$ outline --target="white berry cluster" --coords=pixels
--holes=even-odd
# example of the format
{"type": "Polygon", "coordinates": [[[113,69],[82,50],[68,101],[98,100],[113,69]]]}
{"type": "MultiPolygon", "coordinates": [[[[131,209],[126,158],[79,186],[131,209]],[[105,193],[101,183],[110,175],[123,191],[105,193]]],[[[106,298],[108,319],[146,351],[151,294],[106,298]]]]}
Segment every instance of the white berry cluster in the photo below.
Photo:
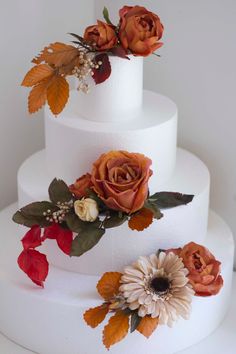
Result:
{"type": "Polygon", "coordinates": [[[87,54],[86,51],[81,51],[79,57],[79,66],[75,66],[73,70],[72,69],[72,74],[76,76],[79,80],[79,84],[77,90],[86,93],[90,92],[89,91],[89,85],[86,80],[89,75],[93,76],[93,69],[97,69],[102,65],[102,61],[98,61],[98,63],[95,63],[92,57],[87,54]]]}
{"type": "Polygon", "coordinates": [[[53,212],[49,209],[45,212],[43,214],[46,218],[46,220],[50,222],[61,223],[64,221],[66,214],[70,211],[73,206],[73,202],[72,200],[68,202],[58,202],[57,205],[59,208],[59,210],[53,212]]]}

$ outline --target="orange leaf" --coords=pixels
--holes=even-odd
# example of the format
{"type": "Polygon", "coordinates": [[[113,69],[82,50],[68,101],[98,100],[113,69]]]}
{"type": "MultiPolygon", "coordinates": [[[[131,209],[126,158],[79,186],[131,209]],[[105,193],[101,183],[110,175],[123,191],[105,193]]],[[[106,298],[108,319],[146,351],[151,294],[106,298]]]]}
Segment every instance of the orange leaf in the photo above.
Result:
{"type": "Polygon", "coordinates": [[[122,274],[118,272],[106,272],[99,281],[97,285],[97,290],[100,295],[107,301],[109,300],[114,296],[118,294],[119,289],[120,285],[120,281],[122,274]]]}
{"type": "Polygon", "coordinates": [[[116,314],[111,317],[108,323],[104,328],[103,333],[103,343],[108,350],[112,344],[113,345],[118,342],[122,340],[127,334],[129,329],[129,315],[123,312],[124,311],[118,311],[120,312],[116,312],[116,314]]]}
{"type": "Polygon", "coordinates": [[[97,327],[105,318],[109,310],[109,309],[108,305],[103,304],[103,305],[87,310],[84,314],[84,320],[86,321],[87,325],[91,326],[93,328],[97,327]]]}
{"type": "Polygon", "coordinates": [[[40,109],[46,103],[46,99],[47,95],[46,96],[47,91],[48,83],[49,85],[49,80],[45,80],[43,81],[35,86],[34,86],[29,95],[28,100],[28,107],[29,113],[34,113],[40,109]]]}
{"type": "Polygon", "coordinates": [[[69,85],[65,78],[60,76],[55,76],[52,81],[48,87],[47,92],[47,98],[49,106],[53,114],[57,115],[58,114],[63,110],[68,100],[69,96],[69,85]]]}
{"type": "Polygon", "coordinates": [[[75,46],[69,45],[60,42],[56,42],[51,44],[47,47],[45,47],[39,55],[39,56],[33,59],[32,62],[36,64],[39,64],[44,61],[49,64],[58,67],[63,66],[61,65],[66,65],[72,61],[75,57],[79,55],[79,51],[75,46]]]}
{"type": "Polygon", "coordinates": [[[147,338],[149,338],[157,327],[159,319],[158,318],[153,318],[149,316],[144,316],[146,317],[143,317],[137,328],[137,330],[147,338]]]}
{"type": "Polygon", "coordinates": [[[142,231],[146,228],[152,223],[153,219],[153,213],[150,209],[144,208],[142,208],[139,212],[132,216],[131,217],[128,223],[129,227],[133,230],[142,231]]]}
{"type": "Polygon", "coordinates": [[[37,84],[43,80],[53,75],[54,69],[49,66],[46,64],[39,64],[41,65],[37,65],[32,68],[28,72],[24,78],[23,81],[21,85],[24,86],[29,87],[33,86],[37,84]]]}

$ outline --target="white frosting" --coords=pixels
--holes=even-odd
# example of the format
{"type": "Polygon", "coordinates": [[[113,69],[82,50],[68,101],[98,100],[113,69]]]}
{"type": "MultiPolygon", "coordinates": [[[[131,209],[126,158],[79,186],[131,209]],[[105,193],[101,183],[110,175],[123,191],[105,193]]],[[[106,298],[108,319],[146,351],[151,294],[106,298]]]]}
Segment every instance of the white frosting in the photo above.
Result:
{"type": "MultiPolygon", "coordinates": [[[[104,82],[95,86],[94,79],[89,80],[90,87],[90,91],[87,95],[81,92],[76,94],[76,112],[78,116],[89,120],[101,122],[115,122],[126,121],[134,118],[141,109],[142,105],[143,91],[143,58],[139,57],[129,56],[130,60],[109,56],[112,70],[110,77],[104,82]]],[[[64,112],[60,116],[64,116],[64,112]]]]}
{"type": "MultiPolygon", "coordinates": [[[[96,283],[100,277],[81,275],[60,270],[52,267],[44,290],[38,288],[17,268],[16,259],[21,247],[19,240],[23,236],[17,225],[10,222],[11,216],[18,206],[14,205],[0,213],[0,219],[1,231],[0,236],[1,242],[5,246],[0,248],[0,292],[1,296],[0,307],[0,331],[16,342],[38,353],[49,354],[55,353],[60,354],[103,354],[108,353],[102,343],[102,329],[107,320],[96,329],[92,329],[86,325],[83,319],[83,312],[89,308],[100,305],[102,300],[96,291],[96,283]]],[[[112,347],[111,352],[115,354],[145,353],[152,354],[173,354],[198,342],[214,331],[224,318],[230,301],[233,255],[234,247],[232,234],[224,222],[216,214],[210,213],[208,235],[204,243],[222,263],[222,273],[224,280],[224,286],[218,295],[206,298],[198,297],[193,297],[192,310],[189,320],[179,320],[172,329],[165,326],[159,326],[148,340],[137,332],[130,334],[121,342],[112,347]]],[[[99,263],[95,257],[93,262],[99,263]]],[[[158,246],[158,237],[156,245],[158,246]]]]}
{"type": "MultiPolygon", "coordinates": [[[[144,102],[142,110],[134,121],[109,123],[94,122],[80,118],[76,112],[77,102],[77,91],[71,93],[71,99],[65,111],[56,119],[47,109],[45,113],[45,120],[47,167],[51,178],[60,177],[70,184],[83,174],[91,171],[93,162],[103,153],[112,150],[125,150],[131,152],[141,152],[153,160],[152,168],[154,173],[150,183],[150,189],[155,190],[162,184],[170,179],[175,166],[176,154],[177,112],[177,106],[168,98],[149,91],[144,91],[144,102]]],[[[91,101],[90,105],[94,105],[91,101]]]]}
{"type": "MultiPolygon", "coordinates": [[[[119,227],[107,230],[105,234],[96,246],[81,257],[69,257],[64,255],[58,248],[54,241],[48,240],[45,244],[45,251],[49,256],[50,261],[55,265],[61,268],[85,274],[100,274],[109,270],[121,270],[123,266],[133,261],[142,254],[147,254],[157,250],[157,246],[163,249],[174,247],[178,247],[191,241],[203,243],[206,234],[207,226],[209,195],[209,188],[210,182],[208,170],[204,164],[196,157],[188,152],[182,149],[178,150],[176,168],[172,178],[169,182],[161,186],[160,189],[154,188],[153,192],[162,191],[170,191],[186,193],[195,195],[194,199],[189,205],[170,209],[164,210],[164,218],[154,222],[150,227],[142,232],[133,231],[129,229],[126,223],[119,227]]],[[[34,155],[23,163],[19,171],[18,176],[19,206],[23,206],[33,201],[48,200],[47,190],[51,181],[46,171],[45,156],[45,150],[34,155]]]]}

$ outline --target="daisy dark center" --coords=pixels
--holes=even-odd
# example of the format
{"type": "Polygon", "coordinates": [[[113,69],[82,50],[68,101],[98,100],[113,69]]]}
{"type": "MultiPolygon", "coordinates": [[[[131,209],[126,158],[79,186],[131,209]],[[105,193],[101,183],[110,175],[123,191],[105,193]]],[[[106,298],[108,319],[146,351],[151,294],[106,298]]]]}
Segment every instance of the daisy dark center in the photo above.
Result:
{"type": "Polygon", "coordinates": [[[164,277],[156,277],[151,280],[150,285],[151,289],[155,291],[154,292],[158,294],[158,293],[162,293],[166,292],[169,288],[170,287],[170,283],[168,279],[164,277]]]}

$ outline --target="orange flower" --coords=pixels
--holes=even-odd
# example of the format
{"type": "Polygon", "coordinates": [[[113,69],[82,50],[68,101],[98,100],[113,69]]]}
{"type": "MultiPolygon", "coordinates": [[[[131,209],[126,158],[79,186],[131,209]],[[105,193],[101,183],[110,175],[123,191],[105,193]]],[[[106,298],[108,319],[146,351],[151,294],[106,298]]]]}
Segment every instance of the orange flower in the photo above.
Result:
{"type": "Polygon", "coordinates": [[[128,48],[132,54],[139,56],[147,56],[162,46],[163,43],[157,41],[161,39],[163,32],[164,28],[157,15],[147,10],[146,8],[138,6],[131,7],[129,6],[125,6],[119,11],[120,17],[120,26],[119,35],[122,46],[127,50],[128,48]]]}
{"type": "Polygon", "coordinates": [[[109,208],[125,212],[131,214],[142,208],[147,197],[148,193],[148,181],[153,172],[150,170],[151,160],[139,153],[129,153],[125,151],[111,151],[100,156],[100,157],[94,164],[91,180],[93,184],[93,189],[109,208]]]}
{"type": "Polygon", "coordinates": [[[116,33],[113,26],[106,23],[98,20],[97,25],[93,25],[86,28],[84,35],[84,39],[89,43],[98,51],[104,51],[108,50],[112,48],[117,44],[118,40],[116,33]]]}
{"type": "Polygon", "coordinates": [[[81,198],[86,197],[88,196],[87,191],[87,189],[91,188],[92,185],[91,180],[91,175],[88,173],[76,180],[76,182],[69,187],[70,191],[78,198],[80,199],[81,198]]]}
{"type": "Polygon", "coordinates": [[[220,267],[221,263],[215,259],[208,249],[204,247],[193,242],[190,242],[181,249],[171,250],[178,254],[178,256],[182,258],[185,266],[189,272],[188,276],[189,280],[195,291],[195,295],[202,296],[207,296],[216,295],[220,290],[223,285],[223,280],[220,274],[220,267]]]}

